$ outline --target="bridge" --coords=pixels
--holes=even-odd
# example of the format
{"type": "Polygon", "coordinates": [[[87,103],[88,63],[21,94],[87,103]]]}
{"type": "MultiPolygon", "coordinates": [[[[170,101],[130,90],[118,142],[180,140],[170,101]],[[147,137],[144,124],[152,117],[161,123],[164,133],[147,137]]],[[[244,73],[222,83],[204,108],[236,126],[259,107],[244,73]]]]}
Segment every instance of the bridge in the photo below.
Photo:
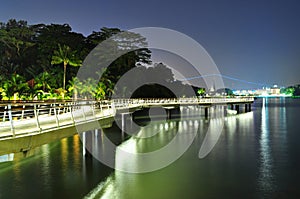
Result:
{"type": "Polygon", "coordinates": [[[211,106],[220,105],[229,106],[239,112],[239,105],[245,105],[245,111],[251,111],[251,105],[255,99],[251,97],[244,97],[242,98],[188,98],[166,99],[119,99],[96,101],[41,101],[19,102],[0,102],[0,155],[11,153],[20,153],[25,156],[32,148],[66,137],[71,136],[82,130],[83,131],[95,129],[95,121],[98,121],[102,127],[109,127],[114,119],[115,115],[124,113],[133,112],[140,109],[155,107],[164,107],[168,114],[171,109],[181,106],[193,106],[195,105],[203,107],[205,112],[205,117],[209,117],[209,110],[211,106]]]}

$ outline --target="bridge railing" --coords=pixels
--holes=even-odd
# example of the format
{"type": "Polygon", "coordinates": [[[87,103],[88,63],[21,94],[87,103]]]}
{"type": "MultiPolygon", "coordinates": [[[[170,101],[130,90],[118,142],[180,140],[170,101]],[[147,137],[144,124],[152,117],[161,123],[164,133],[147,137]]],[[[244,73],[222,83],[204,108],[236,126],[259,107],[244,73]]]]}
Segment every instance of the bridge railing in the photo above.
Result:
{"type": "Polygon", "coordinates": [[[133,107],[139,105],[154,105],[173,104],[178,104],[176,105],[185,104],[218,104],[225,103],[223,104],[230,103],[244,103],[246,102],[251,103],[255,100],[254,99],[253,97],[245,97],[225,98],[198,98],[194,97],[196,98],[168,98],[164,99],[158,98],[151,98],[131,99],[115,99],[112,101],[114,105],[116,108],[125,107],[133,107]]]}
{"type": "Polygon", "coordinates": [[[142,99],[119,99],[95,101],[57,101],[35,102],[0,102],[0,138],[7,137],[12,137],[19,136],[30,133],[40,133],[43,131],[70,125],[74,125],[76,123],[86,122],[86,121],[99,119],[103,117],[114,116],[118,109],[143,107],[144,106],[182,105],[207,104],[211,105],[221,103],[239,103],[243,102],[252,103],[254,98],[242,98],[178,98],[160,99],[156,98],[142,99]]]}
{"type": "Polygon", "coordinates": [[[40,133],[43,131],[70,125],[74,125],[75,121],[76,123],[85,122],[89,120],[93,120],[113,115],[115,112],[110,101],[103,101],[99,102],[95,101],[70,101],[66,102],[4,102],[0,103],[0,138],[7,137],[12,137],[19,136],[30,133],[40,133]]]}

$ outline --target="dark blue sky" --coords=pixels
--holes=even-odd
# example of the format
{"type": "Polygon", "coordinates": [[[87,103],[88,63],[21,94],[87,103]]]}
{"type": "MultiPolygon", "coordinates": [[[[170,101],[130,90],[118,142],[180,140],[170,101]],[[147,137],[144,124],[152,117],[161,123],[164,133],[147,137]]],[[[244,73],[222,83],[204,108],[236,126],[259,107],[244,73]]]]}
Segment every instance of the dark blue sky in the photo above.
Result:
{"type": "MultiPolygon", "coordinates": [[[[200,43],[213,58],[222,74],[253,82],[264,83],[271,85],[276,83],[282,86],[300,83],[299,71],[300,55],[300,2],[289,0],[248,0],[187,0],[183,1],[159,0],[144,1],[136,0],[119,1],[115,0],[89,0],[85,1],[63,0],[53,0],[49,1],[31,0],[22,1],[12,0],[3,0],[0,7],[0,21],[5,22],[11,18],[28,20],[29,24],[42,23],[67,23],[71,25],[74,31],[87,35],[103,26],[120,28],[125,30],[140,27],[152,26],[170,28],[188,35],[200,43]]],[[[238,87],[237,82],[232,82],[232,87],[238,87]]],[[[256,85],[247,85],[252,88],[256,85]]]]}

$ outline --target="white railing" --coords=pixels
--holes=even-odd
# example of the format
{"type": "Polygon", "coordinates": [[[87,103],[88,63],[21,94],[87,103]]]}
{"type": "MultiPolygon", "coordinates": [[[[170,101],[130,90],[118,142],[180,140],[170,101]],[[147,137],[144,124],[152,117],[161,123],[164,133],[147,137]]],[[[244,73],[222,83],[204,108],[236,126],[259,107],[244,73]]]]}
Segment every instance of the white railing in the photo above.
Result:
{"type": "Polygon", "coordinates": [[[93,120],[99,120],[106,117],[113,117],[119,109],[137,108],[146,106],[183,105],[208,105],[234,103],[252,103],[255,99],[251,97],[244,97],[242,98],[199,98],[157,99],[153,98],[145,99],[119,99],[96,101],[85,101],[47,102],[4,102],[0,103],[0,139],[21,136],[34,133],[41,133],[47,131],[52,130],[66,126],[71,126],[76,124],[74,123],[82,123],[93,120]]]}
{"type": "Polygon", "coordinates": [[[239,103],[251,103],[255,100],[254,99],[253,97],[241,97],[237,98],[238,97],[234,98],[179,98],[161,99],[157,98],[157,99],[153,98],[145,99],[114,99],[112,102],[116,108],[123,107],[131,107],[147,105],[149,106],[154,105],[183,105],[188,104],[192,105],[201,104],[218,104],[239,103]]]}
{"type": "Polygon", "coordinates": [[[27,134],[36,133],[43,133],[41,132],[52,130],[66,126],[71,126],[78,123],[86,122],[90,120],[96,120],[100,119],[104,117],[109,117],[115,114],[115,111],[110,101],[103,101],[99,102],[95,101],[78,101],[74,102],[68,101],[70,102],[16,102],[12,103],[8,102],[4,103],[0,103],[0,138],[23,136],[27,134]]]}

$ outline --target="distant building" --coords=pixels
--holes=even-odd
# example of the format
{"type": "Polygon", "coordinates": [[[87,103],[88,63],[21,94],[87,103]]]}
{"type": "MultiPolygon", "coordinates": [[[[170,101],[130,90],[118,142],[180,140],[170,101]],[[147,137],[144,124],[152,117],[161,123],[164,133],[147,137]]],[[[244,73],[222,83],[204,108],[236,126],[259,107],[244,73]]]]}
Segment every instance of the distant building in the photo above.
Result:
{"type": "Polygon", "coordinates": [[[254,94],[254,95],[259,96],[266,96],[270,95],[271,91],[270,88],[263,88],[261,89],[257,89],[254,94]]]}
{"type": "Polygon", "coordinates": [[[209,90],[208,93],[209,96],[213,96],[217,94],[216,93],[215,90],[216,92],[215,85],[214,83],[209,90]]]}
{"type": "Polygon", "coordinates": [[[276,85],[274,85],[274,86],[270,88],[271,87],[264,87],[260,89],[248,90],[234,90],[233,93],[234,95],[241,96],[247,96],[251,95],[265,97],[270,97],[285,96],[285,94],[281,94],[281,88],[280,88],[276,85]]]}
{"type": "Polygon", "coordinates": [[[279,89],[277,85],[274,85],[270,90],[271,95],[280,95],[280,87],[279,89]]]}
{"type": "Polygon", "coordinates": [[[245,90],[234,90],[232,91],[234,95],[241,96],[250,96],[255,94],[256,90],[247,90],[243,89],[245,90]]]}

